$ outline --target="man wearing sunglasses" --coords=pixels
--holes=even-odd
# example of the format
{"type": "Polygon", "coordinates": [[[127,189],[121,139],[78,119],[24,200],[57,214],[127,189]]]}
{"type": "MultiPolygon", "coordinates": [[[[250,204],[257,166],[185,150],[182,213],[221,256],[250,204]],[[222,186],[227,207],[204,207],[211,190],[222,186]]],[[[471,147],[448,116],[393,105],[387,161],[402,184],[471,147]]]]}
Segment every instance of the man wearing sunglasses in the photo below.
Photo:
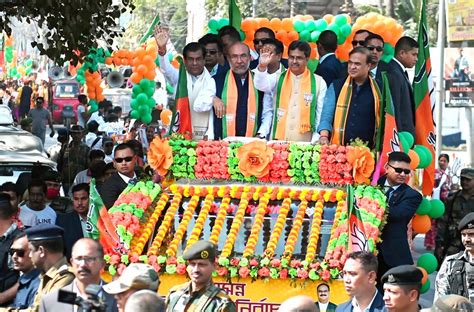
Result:
{"type": "Polygon", "coordinates": [[[194,140],[201,140],[209,135],[208,131],[211,114],[213,96],[215,95],[215,86],[212,78],[205,66],[205,56],[206,52],[204,46],[197,42],[188,43],[183,50],[183,57],[186,73],[180,74],[178,70],[171,65],[167,56],[167,45],[169,41],[169,33],[167,29],[158,25],[155,29],[154,34],[158,47],[161,69],[167,81],[177,89],[178,84],[186,85],[189,101],[189,116],[184,115],[186,110],[181,109],[172,122],[173,131],[186,135],[185,131],[190,131],[194,140]]]}
{"type": "Polygon", "coordinates": [[[372,33],[366,38],[365,43],[365,47],[369,50],[372,57],[374,63],[373,63],[370,71],[370,75],[378,82],[380,87],[382,87],[382,79],[381,72],[389,72],[389,65],[380,59],[384,52],[384,40],[380,35],[372,33]]]}
{"type": "Polygon", "coordinates": [[[117,171],[110,176],[103,184],[99,191],[104,204],[108,209],[111,208],[119,196],[129,183],[133,183],[137,177],[134,170],[137,159],[134,149],[128,143],[124,143],[117,145],[114,151],[114,157],[113,164],[117,171]]]}
{"type": "Polygon", "coordinates": [[[422,200],[422,195],[418,192],[410,187],[406,183],[411,173],[410,165],[411,159],[406,153],[400,152],[393,152],[389,154],[387,165],[386,163],[385,167],[386,175],[378,181],[379,185],[384,188],[387,199],[388,209],[388,216],[386,225],[383,229],[381,237],[382,241],[377,247],[379,252],[378,257],[379,266],[377,275],[379,280],[377,284],[379,291],[383,292],[383,284],[379,279],[390,269],[400,265],[413,264],[413,260],[410,249],[407,236],[408,226],[422,200]]]}
{"type": "Polygon", "coordinates": [[[221,41],[217,35],[208,33],[198,40],[199,43],[204,46],[205,50],[205,58],[204,56],[206,70],[207,69],[212,77],[219,73],[227,71],[229,69],[229,65],[225,61],[223,50],[223,46],[221,41]]]}
{"type": "Polygon", "coordinates": [[[19,309],[25,309],[29,307],[33,304],[35,295],[40,283],[39,274],[40,276],[40,271],[34,267],[33,263],[29,255],[28,240],[25,233],[21,233],[15,237],[15,238],[9,252],[13,262],[13,268],[17,271],[21,273],[21,275],[19,279],[18,288],[14,301],[11,307],[19,309]]]}
{"type": "MultiPolygon", "coordinates": [[[[257,57],[250,62],[250,69],[252,70],[256,69],[259,63],[259,59],[262,49],[266,44],[270,44],[276,39],[275,34],[272,30],[266,27],[261,27],[255,31],[253,42],[254,47],[254,51],[257,53],[257,57]]],[[[281,63],[285,68],[288,68],[288,59],[279,58],[281,63]]]]}

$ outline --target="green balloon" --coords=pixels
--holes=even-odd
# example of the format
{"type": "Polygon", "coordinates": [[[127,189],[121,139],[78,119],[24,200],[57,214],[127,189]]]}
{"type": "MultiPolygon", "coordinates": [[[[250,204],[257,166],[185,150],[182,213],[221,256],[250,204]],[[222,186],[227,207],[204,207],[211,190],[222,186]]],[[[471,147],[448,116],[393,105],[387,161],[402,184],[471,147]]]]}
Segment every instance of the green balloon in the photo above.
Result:
{"type": "Polygon", "coordinates": [[[409,152],[411,146],[409,145],[409,141],[408,141],[404,132],[399,132],[398,134],[400,142],[402,149],[403,152],[408,153],[408,150],[409,152]]]}
{"type": "Polygon", "coordinates": [[[151,123],[152,119],[152,118],[151,114],[147,114],[149,115],[141,116],[141,121],[146,124],[147,124],[151,123]]]}
{"type": "Polygon", "coordinates": [[[309,41],[311,37],[311,35],[309,31],[308,30],[304,30],[300,32],[300,40],[305,41],[309,41]]]}
{"type": "Polygon", "coordinates": [[[338,45],[340,45],[344,44],[344,43],[346,40],[346,36],[343,36],[342,34],[337,37],[337,41],[338,45]]]}
{"type": "Polygon", "coordinates": [[[310,41],[313,42],[317,42],[317,40],[318,40],[321,33],[320,31],[316,30],[314,31],[312,31],[310,35],[310,41]]]}
{"type": "Polygon", "coordinates": [[[136,100],[139,106],[143,106],[144,104],[146,107],[146,103],[148,99],[147,95],[143,93],[139,94],[136,98],[136,100]]]}
{"type": "Polygon", "coordinates": [[[140,80],[139,84],[140,86],[143,90],[144,91],[150,87],[150,85],[151,81],[147,79],[144,79],[140,80]]]}
{"type": "Polygon", "coordinates": [[[218,21],[214,19],[210,19],[208,23],[208,26],[210,30],[217,31],[219,27],[219,23],[218,21]]]}
{"type": "Polygon", "coordinates": [[[141,93],[143,93],[143,90],[139,84],[135,85],[134,85],[132,89],[133,96],[134,94],[135,96],[135,97],[141,93]]]}
{"type": "Polygon", "coordinates": [[[208,33],[217,35],[219,33],[217,32],[219,31],[210,29],[208,32],[208,33]]]}
{"type": "Polygon", "coordinates": [[[341,26],[340,29],[341,34],[346,37],[350,35],[352,30],[352,29],[351,25],[347,24],[345,24],[341,26]]]}
{"type": "Polygon", "coordinates": [[[303,21],[297,20],[296,21],[295,20],[293,24],[295,31],[297,31],[299,33],[303,31],[305,27],[305,25],[303,21]]]}
{"type": "Polygon", "coordinates": [[[409,148],[413,147],[414,142],[414,138],[412,134],[409,132],[403,131],[405,132],[399,132],[399,136],[402,135],[403,135],[409,146],[409,148]]]}
{"type": "Polygon", "coordinates": [[[131,118],[134,119],[138,119],[140,116],[140,112],[139,114],[138,110],[132,110],[130,114],[131,118]]]}
{"type": "Polygon", "coordinates": [[[305,23],[305,29],[311,32],[315,30],[316,30],[316,28],[315,21],[313,20],[307,20],[305,23]]]}
{"type": "Polygon", "coordinates": [[[437,199],[432,199],[430,203],[432,208],[429,213],[430,218],[435,219],[439,218],[443,216],[445,211],[445,206],[443,202],[441,200],[437,199]]]}
{"type": "Polygon", "coordinates": [[[414,145],[416,146],[412,149],[419,155],[420,159],[420,163],[418,167],[419,168],[423,169],[429,166],[431,163],[433,159],[432,155],[428,148],[422,145],[414,145]]]}
{"type": "Polygon", "coordinates": [[[94,112],[98,111],[98,105],[96,104],[92,104],[94,105],[90,105],[90,112],[94,112]]]}
{"type": "Polygon", "coordinates": [[[394,56],[395,51],[393,46],[387,43],[385,43],[384,46],[384,54],[383,54],[381,59],[386,62],[388,63],[394,56]]]}
{"type": "Polygon", "coordinates": [[[146,101],[148,102],[146,103],[149,108],[152,109],[156,106],[156,102],[154,98],[150,98],[146,101]]]}
{"type": "Polygon", "coordinates": [[[333,23],[328,26],[327,30],[331,30],[332,31],[336,34],[338,38],[340,37],[340,33],[339,26],[336,24],[333,23]]]}
{"type": "Polygon", "coordinates": [[[323,19],[317,19],[319,20],[315,21],[316,30],[320,31],[321,32],[325,30],[326,30],[327,26],[328,26],[327,22],[323,19]]]}
{"type": "Polygon", "coordinates": [[[145,94],[149,97],[152,97],[154,94],[155,90],[154,85],[153,87],[149,87],[149,88],[145,90],[145,94]]]}
{"type": "Polygon", "coordinates": [[[221,18],[218,23],[219,27],[219,29],[225,26],[229,25],[229,19],[225,18],[221,18]]]}
{"type": "Polygon", "coordinates": [[[317,67],[319,63],[320,62],[316,59],[309,59],[308,62],[307,66],[311,72],[315,72],[317,67]]]}
{"type": "Polygon", "coordinates": [[[334,19],[334,23],[340,26],[345,25],[343,24],[347,24],[347,17],[344,15],[336,15],[334,19]]]}
{"type": "Polygon", "coordinates": [[[141,116],[145,116],[151,113],[151,109],[146,105],[141,105],[138,109],[138,111],[140,115],[141,116]]]}
{"type": "Polygon", "coordinates": [[[29,68],[26,68],[25,73],[27,76],[30,75],[30,74],[32,71],[31,67],[27,67],[29,68]]]}
{"type": "Polygon", "coordinates": [[[431,288],[430,281],[428,278],[427,280],[421,287],[420,291],[422,294],[427,292],[428,290],[429,292],[430,286],[431,288]]]}
{"type": "Polygon", "coordinates": [[[419,258],[417,262],[417,266],[420,267],[424,268],[427,272],[429,274],[433,273],[437,268],[438,266],[438,262],[436,258],[433,254],[429,253],[423,253],[419,258]]]}
{"type": "Polygon", "coordinates": [[[429,213],[432,208],[430,200],[424,197],[422,200],[422,201],[416,211],[416,214],[421,215],[425,215],[429,214],[429,213]]]}
{"type": "Polygon", "coordinates": [[[26,66],[30,67],[31,65],[32,67],[33,61],[30,59],[29,59],[25,62],[26,66]]]}
{"type": "Polygon", "coordinates": [[[133,110],[137,110],[139,106],[139,105],[136,99],[132,99],[130,105],[130,106],[133,110]]]}

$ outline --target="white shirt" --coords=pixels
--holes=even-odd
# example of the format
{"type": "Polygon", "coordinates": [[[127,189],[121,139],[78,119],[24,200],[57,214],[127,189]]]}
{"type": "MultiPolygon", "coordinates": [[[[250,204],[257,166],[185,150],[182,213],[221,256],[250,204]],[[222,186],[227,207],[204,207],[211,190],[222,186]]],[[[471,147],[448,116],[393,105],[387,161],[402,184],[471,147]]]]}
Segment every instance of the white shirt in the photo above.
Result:
{"type": "Polygon", "coordinates": [[[21,221],[24,226],[32,226],[37,224],[37,219],[36,215],[29,210],[22,209],[22,207],[19,207],[20,211],[19,215],[18,216],[19,220],[21,221]]]}
{"type": "Polygon", "coordinates": [[[321,64],[325,59],[331,55],[333,55],[336,53],[328,53],[326,54],[319,59],[319,63],[321,64]]]}
{"type": "Polygon", "coordinates": [[[74,180],[73,185],[76,185],[82,183],[89,183],[91,179],[91,175],[90,177],[88,174],[89,169],[85,169],[77,173],[74,180]]]}
{"type": "Polygon", "coordinates": [[[102,150],[102,138],[96,134],[92,132],[90,132],[86,135],[85,139],[86,145],[88,145],[91,149],[92,150],[102,150]],[[97,141],[95,140],[98,138],[99,138],[97,141]],[[94,143],[95,141],[95,145],[94,143]]]}
{"type": "Polygon", "coordinates": [[[329,302],[325,303],[318,302],[319,307],[319,311],[322,312],[326,312],[329,302]]]}
{"type": "Polygon", "coordinates": [[[131,179],[135,179],[136,178],[136,174],[134,173],[133,177],[131,178],[122,174],[119,172],[117,172],[119,176],[123,179],[124,182],[128,184],[131,179]]]}
{"type": "Polygon", "coordinates": [[[51,224],[55,224],[57,216],[55,211],[48,205],[47,206],[46,204],[44,209],[39,211],[33,210],[26,205],[28,204],[24,204],[21,208],[19,218],[25,226],[33,226],[45,223],[51,224]],[[25,215],[27,212],[34,214],[36,218],[36,220],[35,220],[30,219],[29,221],[25,215]]]}
{"type": "Polygon", "coordinates": [[[363,310],[361,310],[355,297],[353,297],[351,302],[353,307],[353,312],[369,312],[372,305],[374,301],[376,296],[377,296],[378,291],[377,288],[372,299],[368,306],[363,310]]]}
{"type": "Polygon", "coordinates": [[[97,112],[92,113],[87,123],[88,124],[92,121],[96,121],[99,125],[99,126],[105,123],[105,121],[103,117],[99,115],[99,111],[95,111],[97,112]]]}

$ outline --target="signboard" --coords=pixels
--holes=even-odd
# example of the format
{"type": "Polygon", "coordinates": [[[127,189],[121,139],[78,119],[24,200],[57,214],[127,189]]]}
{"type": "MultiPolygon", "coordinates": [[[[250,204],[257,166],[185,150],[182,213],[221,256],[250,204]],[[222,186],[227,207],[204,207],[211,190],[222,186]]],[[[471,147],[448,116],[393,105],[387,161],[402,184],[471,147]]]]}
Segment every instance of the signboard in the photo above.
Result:
{"type": "MultiPolygon", "coordinates": [[[[223,289],[229,294],[236,305],[237,312],[249,311],[270,312],[277,311],[282,302],[291,297],[298,295],[306,295],[311,297],[317,302],[316,288],[319,283],[310,281],[302,282],[295,281],[293,284],[291,279],[282,280],[278,279],[272,279],[267,281],[261,280],[252,281],[250,278],[235,280],[230,283],[221,278],[214,278],[214,283],[219,287],[223,289]]],[[[184,275],[172,275],[162,274],[160,278],[159,295],[165,297],[169,291],[171,287],[184,283],[188,281],[184,275]]],[[[349,299],[344,288],[344,284],[342,280],[335,280],[330,284],[330,302],[337,304],[341,304],[349,299]]]]}
{"type": "Polygon", "coordinates": [[[461,41],[474,40],[474,0],[447,0],[447,29],[448,41],[461,41]]]}
{"type": "Polygon", "coordinates": [[[445,63],[444,74],[445,78],[447,95],[446,100],[446,107],[469,107],[474,106],[474,74],[471,69],[471,65],[474,60],[474,48],[445,48],[445,63]]]}

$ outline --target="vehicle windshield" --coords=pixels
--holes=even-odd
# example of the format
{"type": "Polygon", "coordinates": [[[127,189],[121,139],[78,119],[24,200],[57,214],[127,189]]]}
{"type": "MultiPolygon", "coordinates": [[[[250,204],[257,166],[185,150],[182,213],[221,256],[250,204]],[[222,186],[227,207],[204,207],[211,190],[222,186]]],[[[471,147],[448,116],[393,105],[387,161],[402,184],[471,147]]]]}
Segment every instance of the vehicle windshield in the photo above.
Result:
{"type": "Polygon", "coordinates": [[[60,84],[56,85],[55,93],[55,97],[64,98],[74,98],[78,96],[79,92],[79,88],[77,84],[71,84],[60,84]]]}

